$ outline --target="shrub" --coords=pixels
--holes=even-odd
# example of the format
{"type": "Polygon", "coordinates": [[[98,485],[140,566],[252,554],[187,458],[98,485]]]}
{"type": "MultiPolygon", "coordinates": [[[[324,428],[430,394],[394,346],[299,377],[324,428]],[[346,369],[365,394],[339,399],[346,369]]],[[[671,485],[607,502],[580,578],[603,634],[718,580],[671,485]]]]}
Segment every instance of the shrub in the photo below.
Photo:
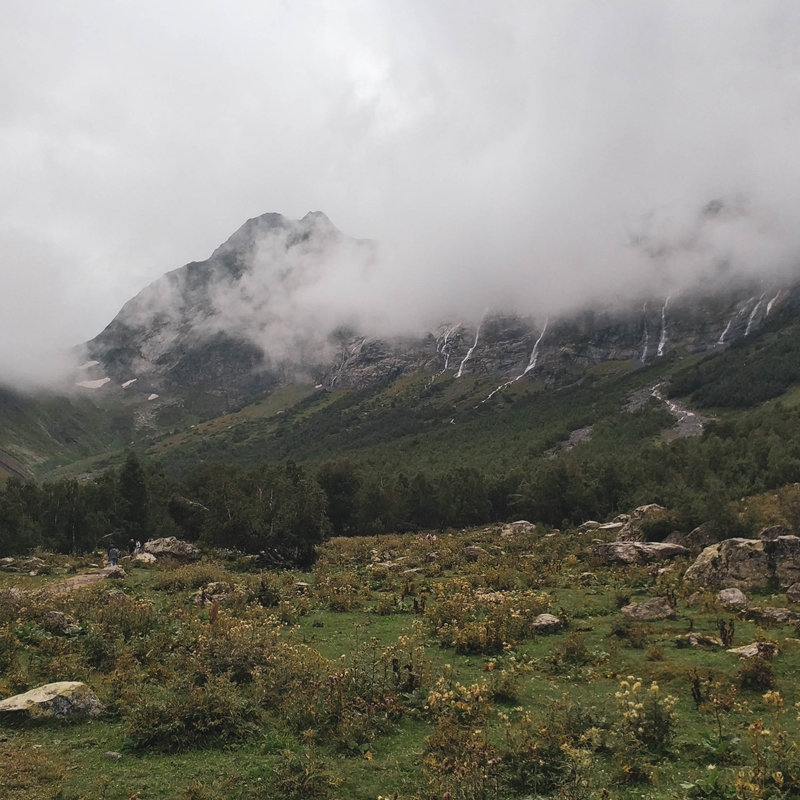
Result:
{"type": "Polygon", "coordinates": [[[199,746],[243,741],[257,730],[261,712],[250,697],[240,690],[225,676],[210,678],[204,685],[198,685],[185,678],[178,679],[163,687],[151,685],[140,687],[134,694],[129,705],[123,712],[124,731],[134,748],[141,750],[153,750],[165,752],[183,752],[199,746]]]}
{"type": "Polygon", "coordinates": [[[748,689],[761,692],[771,689],[774,684],[774,671],[769,661],[759,656],[744,659],[737,674],[737,678],[739,685],[742,689],[748,689]]]}

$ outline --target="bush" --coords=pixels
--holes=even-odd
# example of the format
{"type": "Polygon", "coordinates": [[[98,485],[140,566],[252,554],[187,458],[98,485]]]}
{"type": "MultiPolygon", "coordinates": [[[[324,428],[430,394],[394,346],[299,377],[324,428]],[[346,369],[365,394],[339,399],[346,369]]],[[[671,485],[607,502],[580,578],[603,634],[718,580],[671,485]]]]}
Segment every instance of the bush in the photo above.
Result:
{"type": "Polygon", "coordinates": [[[257,730],[261,711],[247,694],[241,691],[225,676],[209,679],[204,685],[197,685],[184,678],[162,687],[151,685],[139,688],[133,695],[130,706],[123,711],[124,730],[133,747],[139,750],[154,750],[164,752],[183,752],[199,746],[237,742],[244,740],[257,730]]]}
{"type": "Polygon", "coordinates": [[[739,685],[742,689],[747,689],[760,692],[766,691],[773,688],[774,682],[774,671],[769,661],[759,656],[743,660],[742,664],[737,674],[737,678],[739,685]]]}

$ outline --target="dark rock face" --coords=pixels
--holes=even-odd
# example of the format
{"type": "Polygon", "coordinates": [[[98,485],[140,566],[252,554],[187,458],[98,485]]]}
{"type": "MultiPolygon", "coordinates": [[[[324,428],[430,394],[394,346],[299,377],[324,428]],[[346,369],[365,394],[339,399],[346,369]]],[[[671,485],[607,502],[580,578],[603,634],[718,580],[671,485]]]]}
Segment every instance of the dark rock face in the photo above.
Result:
{"type": "Polygon", "coordinates": [[[298,293],[334,276],[341,263],[361,265],[365,275],[377,257],[376,243],[345,236],[319,211],[294,221],[273,212],[248,221],[205,261],[190,263],[163,276],[130,300],[102,333],[82,347],[81,356],[98,364],[86,368],[80,378],[90,381],[108,377],[113,387],[135,382],[129,391],[137,396],[164,395],[187,386],[212,394],[227,408],[288,383],[311,382],[329,387],[361,388],[416,373],[490,376],[502,382],[521,376],[536,358],[536,366],[526,377],[557,387],[582,379],[587,369],[609,360],[643,366],[681,347],[694,353],[724,347],[765,321],[768,306],[794,303],[793,291],[784,290],[768,303],[761,286],[747,285],[724,292],[707,292],[634,304],[626,308],[592,308],[549,320],[494,313],[477,323],[443,323],[435,330],[404,338],[375,338],[310,314],[298,320],[298,293]]]}

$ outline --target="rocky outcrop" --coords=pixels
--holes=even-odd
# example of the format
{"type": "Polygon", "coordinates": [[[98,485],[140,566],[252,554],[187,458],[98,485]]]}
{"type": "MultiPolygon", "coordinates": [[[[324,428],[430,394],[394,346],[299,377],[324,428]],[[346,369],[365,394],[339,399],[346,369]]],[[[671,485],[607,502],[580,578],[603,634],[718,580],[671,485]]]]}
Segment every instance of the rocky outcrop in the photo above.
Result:
{"type": "Polygon", "coordinates": [[[473,562],[483,558],[491,557],[490,555],[486,550],[479,546],[475,545],[468,545],[463,548],[463,552],[464,558],[468,561],[473,562]]]}
{"type": "Polygon", "coordinates": [[[0,712],[14,713],[27,712],[30,717],[42,717],[63,718],[77,716],[97,717],[103,712],[103,708],[96,696],[86,684],[81,682],[57,682],[41,686],[22,694],[14,696],[0,702],[0,712]]]}
{"type": "Polygon", "coordinates": [[[711,589],[735,587],[744,591],[761,590],[773,585],[785,588],[800,580],[800,537],[780,535],[773,540],[735,538],[726,540],[705,548],[685,574],[686,581],[711,589]]]}
{"type": "Polygon", "coordinates": [[[138,562],[137,566],[144,564],[154,564],[157,560],[156,556],[151,553],[147,552],[138,552],[133,557],[133,562],[138,562]]]}
{"type": "Polygon", "coordinates": [[[688,549],[680,545],[661,542],[651,542],[617,541],[618,542],[599,543],[594,544],[588,548],[588,553],[591,558],[601,564],[614,565],[642,565],[648,563],[662,561],[689,554],[688,549]]]}
{"type": "Polygon", "coordinates": [[[675,610],[670,603],[668,597],[657,597],[645,603],[639,604],[632,604],[625,606],[621,609],[622,613],[632,619],[640,621],[650,621],[664,619],[672,617],[676,614],[675,610]]]}
{"type": "Polygon", "coordinates": [[[195,561],[200,559],[201,553],[197,547],[190,543],[180,540],[175,537],[168,537],[149,541],[144,546],[144,551],[153,555],[158,558],[168,557],[181,561],[195,561]]]}

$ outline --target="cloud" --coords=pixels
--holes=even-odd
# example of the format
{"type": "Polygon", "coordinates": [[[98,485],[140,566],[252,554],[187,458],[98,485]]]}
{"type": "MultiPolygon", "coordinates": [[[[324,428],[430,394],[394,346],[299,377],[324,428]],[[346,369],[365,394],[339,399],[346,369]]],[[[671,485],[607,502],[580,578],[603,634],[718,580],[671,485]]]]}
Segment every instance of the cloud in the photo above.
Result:
{"type": "Polygon", "coordinates": [[[44,367],[44,353],[98,334],[127,299],[160,275],[189,261],[203,259],[246,219],[271,210],[297,219],[318,208],[350,236],[380,239],[385,259],[368,280],[341,269],[320,298],[305,298],[316,310],[338,301],[397,326],[435,317],[479,317],[486,305],[512,305],[536,312],[655,287],[664,292],[724,263],[731,272],[797,268],[799,245],[795,221],[800,199],[800,6],[788,0],[555,2],[363,2],[340,0],[233,4],[172,2],[40,4],[11,0],[0,8],[0,213],[0,249],[9,267],[0,271],[1,376],[18,375],[20,359],[44,367]],[[716,197],[747,212],[712,220],[697,216],[716,197]],[[631,240],[667,242],[657,258],[631,240]]]}

